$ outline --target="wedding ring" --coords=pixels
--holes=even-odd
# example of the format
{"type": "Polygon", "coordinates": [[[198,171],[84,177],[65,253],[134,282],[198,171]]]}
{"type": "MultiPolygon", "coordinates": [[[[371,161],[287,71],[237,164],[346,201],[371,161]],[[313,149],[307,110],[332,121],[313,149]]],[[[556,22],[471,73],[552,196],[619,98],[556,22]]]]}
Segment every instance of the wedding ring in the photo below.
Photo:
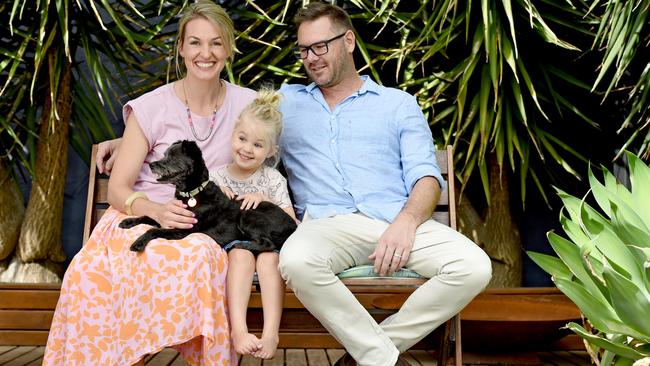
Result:
{"type": "Polygon", "coordinates": [[[394,254],[393,256],[401,259],[402,256],[398,254],[394,254]]]}

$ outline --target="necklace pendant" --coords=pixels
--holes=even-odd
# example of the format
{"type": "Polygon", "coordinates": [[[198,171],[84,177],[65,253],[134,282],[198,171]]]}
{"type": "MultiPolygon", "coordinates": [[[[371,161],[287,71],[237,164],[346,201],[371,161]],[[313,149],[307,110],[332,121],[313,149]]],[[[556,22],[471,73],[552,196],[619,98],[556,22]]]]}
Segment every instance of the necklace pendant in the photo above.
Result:
{"type": "Polygon", "coordinates": [[[197,203],[197,201],[194,197],[190,197],[192,198],[188,199],[187,203],[189,207],[195,207],[197,203]]]}

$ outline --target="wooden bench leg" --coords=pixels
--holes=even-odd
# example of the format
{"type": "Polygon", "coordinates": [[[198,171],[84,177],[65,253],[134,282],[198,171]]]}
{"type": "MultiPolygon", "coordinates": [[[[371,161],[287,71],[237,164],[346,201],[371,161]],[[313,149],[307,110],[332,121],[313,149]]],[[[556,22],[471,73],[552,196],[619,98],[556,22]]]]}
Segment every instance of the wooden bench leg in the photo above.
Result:
{"type": "Polygon", "coordinates": [[[454,351],[453,355],[454,359],[454,364],[457,366],[462,366],[462,358],[460,316],[457,314],[446,322],[445,322],[443,331],[438,343],[438,348],[437,361],[439,366],[446,366],[451,353],[452,342],[453,343],[454,351]]]}
{"type": "Polygon", "coordinates": [[[463,366],[462,355],[462,350],[461,327],[461,321],[460,314],[458,314],[453,317],[454,329],[454,334],[455,356],[455,366],[463,366]]]}

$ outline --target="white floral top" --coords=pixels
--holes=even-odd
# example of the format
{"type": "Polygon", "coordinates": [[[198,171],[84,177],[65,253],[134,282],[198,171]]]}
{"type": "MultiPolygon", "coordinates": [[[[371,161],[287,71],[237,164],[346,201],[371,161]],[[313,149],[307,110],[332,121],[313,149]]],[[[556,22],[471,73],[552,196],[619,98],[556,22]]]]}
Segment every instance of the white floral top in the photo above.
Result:
{"type": "Polygon", "coordinates": [[[210,173],[210,178],[218,185],[230,188],[235,194],[240,195],[259,192],[266,196],[271,202],[282,208],[291,207],[292,205],[289,195],[286,180],[277,169],[266,166],[261,168],[248,178],[241,180],[233,177],[229,172],[226,165],[210,173]]]}

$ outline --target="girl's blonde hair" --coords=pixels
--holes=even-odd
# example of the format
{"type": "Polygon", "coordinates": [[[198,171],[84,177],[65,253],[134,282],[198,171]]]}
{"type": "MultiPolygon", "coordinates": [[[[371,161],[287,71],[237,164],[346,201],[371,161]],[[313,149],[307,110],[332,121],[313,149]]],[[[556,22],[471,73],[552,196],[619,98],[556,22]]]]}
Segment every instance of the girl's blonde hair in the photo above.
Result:
{"type": "Polygon", "coordinates": [[[278,141],[283,128],[282,115],[278,108],[281,100],[281,94],[268,85],[259,90],[255,99],[242,110],[235,124],[235,129],[245,122],[254,121],[264,127],[267,134],[267,139],[276,153],[266,159],[265,164],[274,168],[279,162],[279,150],[278,141]]]}
{"type": "Polygon", "coordinates": [[[183,45],[186,26],[188,22],[194,19],[201,18],[209,21],[219,29],[220,31],[224,46],[228,53],[228,59],[231,63],[234,57],[235,47],[235,32],[233,23],[231,19],[222,7],[216,4],[211,0],[198,0],[188,6],[184,13],[179,21],[177,37],[175,42],[174,53],[176,72],[178,80],[182,77],[185,70],[181,71],[181,63],[179,63],[179,50],[183,45]]]}

